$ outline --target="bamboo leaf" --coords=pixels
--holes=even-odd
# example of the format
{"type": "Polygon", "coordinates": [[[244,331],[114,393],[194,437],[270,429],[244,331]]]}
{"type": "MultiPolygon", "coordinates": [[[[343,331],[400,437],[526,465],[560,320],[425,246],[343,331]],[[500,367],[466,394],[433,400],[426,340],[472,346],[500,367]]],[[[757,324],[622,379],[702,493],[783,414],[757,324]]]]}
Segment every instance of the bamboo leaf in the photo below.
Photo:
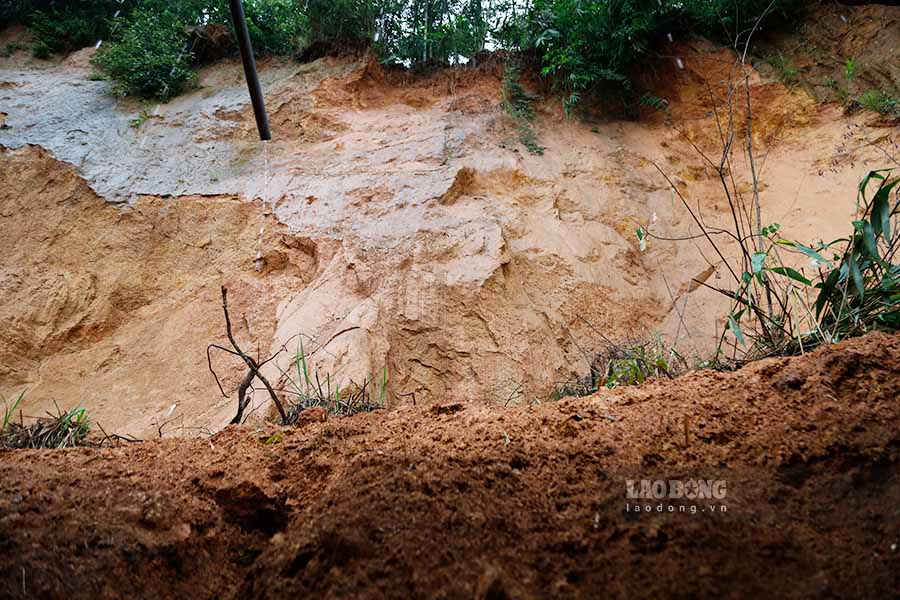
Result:
{"type": "Polygon", "coordinates": [[[865,247],[873,260],[877,262],[881,262],[880,254],[877,245],[873,226],[870,222],[860,221],[860,230],[861,230],[865,247]]]}
{"type": "Polygon", "coordinates": [[[763,266],[767,257],[766,253],[757,252],[752,255],[751,262],[752,270],[755,275],[759,275],[763,268],[763,266]]]}
{"type": "Polygon", "coordinates": [[[744,335],[741,329],[733,315],[729,315],[728,320],[728,326],[734,335],[737,340],[742,346],[746,346],[746,343],[744,335]]]}
{"type": "Polygon", "coordinates": [[[804,285],[811,286],[812,282],[794,269],[789,267],[774,267],[768,270],[773,272],[790,278],[791,279],[804,284],[804,285]]]}
{"type": "Polygon", "coordinates": [[[864,281],[854,252],[849,255],[849,268],[851,276],[859,294],[860,300],[864,299],[865,293],[864,281]]]}
{"type": "Polygon", "coordinates": [[[826,259],[818,252],[809,247],[794,241],[784,240],[777,240],[778,244],[794,248],[811,258],[830,268],[833,264],[826,259]]]}
{"type": "Polygon", "coordinates": [[[890,191],[900,182],[900,179],[896,179],[889,183],[884,183],[877,192],[872,202],[870,219],[871,225],[876,236],[882,234],[890,243],[891,239],[890,214],[890,191]]]}

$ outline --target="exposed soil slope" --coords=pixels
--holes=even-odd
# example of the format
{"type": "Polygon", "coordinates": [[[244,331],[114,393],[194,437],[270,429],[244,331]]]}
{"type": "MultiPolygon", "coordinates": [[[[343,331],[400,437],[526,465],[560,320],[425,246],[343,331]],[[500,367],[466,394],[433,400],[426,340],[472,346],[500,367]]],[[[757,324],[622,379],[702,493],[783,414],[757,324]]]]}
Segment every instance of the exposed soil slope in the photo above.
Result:
{"type": "MultiPolygon", "coordinates": [[[[5,324],[0,337],[0,387],[5,392],[29,387],[24,414],[39,417],[57,403],[67,409],[76,404],[87,406],[112,430],[141,436],[175,416],[188,415],[169,424],[169,431],[176,427],[207,427],[229,419],[236,405],[218,395],[203,354],[208,343],[224,338],[224,323],[218,296],[221,284],[231,288],[239,336],[267,343],[274,331],[275,307],[283,292],[303,285],[316,273],[320,249],[263,217],[259,206],[227,196],[194,196],[171,199],[145,197],[122,209],[102,201],[73,170],[35,146],[13,151],[1,149],[0,240],[5,253],[0,265],[0,318],[5,324]],[[267,262],[261,273],[253,267],[259,227],[269,221],[260,249],[267,262]],[[177,391],[190,381],[203,383],[203,390],[193,395],[177,391]]],[[[229,387],[241,376],[233,361],[219,355],[216,362],[229,387]]]]}
{"type": "Polygon", "coordinates": [[[4,556],[0,592],[3,598],[193,597],[197,598],[376,597],[504,598],[509,597],[892,597],[900,587],[900,377],[900,336],[873,334],[794,359],[762,361],[735,373],[698,372],[675,381],[599,393],[593,397],[537,406],[500,409],[480,405],[440,404],[306,424],[299,429],[231,427],[206,440],[163,440],[102,450],[0,452],[0,550],[4,556]],[[626,513],[626,479],[726,479],[726,512],[680,513],[626,513]]]}
{"type": "MultiPolygon", "coordinates": [[[[554,99],[539,107],[535,126],[544,156],[528,155],[499,105],[502,73],[497,66],[451,70],[418,79],[384,71],[374,62],[324,59],[308,64],[272,61],[261,66],[275,137],[266,154],[256,141],[239,63],[231,62],[203,69],[197,89],[159,107],[119,101],[107,94],[109,82],[90,80],[89,49],[54,63],[32,63],[15,54],[0,65],[0,144],[13,149],[0,153],[0,236],[7,251],[0,260],[6,291],[0,298],[0,313],[9,326],[0,331],[0,393],[13,397],[27,386],[26,414],[38,415],[57,402],[65,409],[82,403],[108,429],[143,437],[155,435],[159,422],[185,433],[224,426],[234,413],[234,399],[223,399],[205,365],[204,348],[223,336],[218,286],[229,285],[241,343],[266,355],[303,335],[312,365],[342,384],[387,372],[390,404],[469,401],[525,403],[547,398],[554,385],[588,369],[585,358],[600,346],[597,330],[610,338],[658,330],[690,355],[707,351],[726,314],[722,299],[692,280],[730,286],[729,275],[701,239],[698,230],[654,165],[665,171],[709,225],[729,226],[731,219],[717,177],[692,145],[716,158],[719,140],[713,108],[721,108],[736,77],[733,53],[696,40],[667,48],[685,67],[662,63],[649,85],[669,101],[669,110],[632,123],[567,119],[554,99]],[[661,238],[689,238],[678,242],[653,238],[642,253],[634,231],[641,224],[661,238]],[[263,270],[254,268],[258,249],[263,253],[263,270]]],[[[855,213],[855,186],[868,169],[886,166],[899,130],[872,113],[851,114],[758,72],[751,77],[755,147],[758,153],[764,223],[780,222],[785,236],[807,242],[844,236],[855,213]]],[[[845,23],[829,8],[801,34],[811,38],[820,27],[822,47],[847,37],[843,50],[892,46],[895,32],[870,23],[893,23],[900,7],[840,8],[852,17],[845,23]],[[848,38],[857,17],[870,25],[848,38]]],[[[239,364],[217,359],[216,366],[231,394],[242,375],[239,364]]],[[[730,174],[746,193],[748,166],[739,151],[730,174]]],[[[859,78],[888,59],[867,54],[859,78]]],[[[268,364],[270,380],[281,378],[274,364],[268,364]]]]}

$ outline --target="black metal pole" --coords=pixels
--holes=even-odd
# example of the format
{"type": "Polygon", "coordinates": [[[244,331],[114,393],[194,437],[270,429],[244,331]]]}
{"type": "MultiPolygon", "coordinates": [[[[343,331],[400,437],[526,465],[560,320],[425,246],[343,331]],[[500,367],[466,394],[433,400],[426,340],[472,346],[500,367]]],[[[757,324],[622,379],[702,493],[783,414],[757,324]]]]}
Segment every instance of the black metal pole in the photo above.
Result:
{"type": "Polygon", "coordinates": [[[259,134],[261,141],[270,140],[271,136],[262,93],[244,12],[241,0],[229,0],[231,14],[240,51],[245,75],[259,134]]]}

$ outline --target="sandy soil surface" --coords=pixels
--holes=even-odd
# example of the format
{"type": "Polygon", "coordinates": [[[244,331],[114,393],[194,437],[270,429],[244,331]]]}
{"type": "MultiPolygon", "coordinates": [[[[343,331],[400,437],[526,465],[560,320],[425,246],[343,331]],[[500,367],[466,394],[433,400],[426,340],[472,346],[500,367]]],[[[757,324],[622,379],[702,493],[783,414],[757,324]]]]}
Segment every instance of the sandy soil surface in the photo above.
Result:
{"type": "Polygon", "coordinates": [[[676,381],[602,392],[594,396],[538,406],[501,408],[459,403],[403,408],[287,428],[230,427],[206,440],[165,439],[115,448],[0,452],[0,547],[4,560],[0,576],[0,598],[76,598],[151,597],[240,598],[327,597],[520,598],[531,597],[892,597],[900,587],[900,429],[900,336],[873,334],[797,358],[764,360],[735,373],[697,372],[676,381]],[[725,480],[725,496],[712,500],[628,500],[626,480],[725,480]],[[650,504],[651,513],[635,513],[632,506],[650,504]]]}

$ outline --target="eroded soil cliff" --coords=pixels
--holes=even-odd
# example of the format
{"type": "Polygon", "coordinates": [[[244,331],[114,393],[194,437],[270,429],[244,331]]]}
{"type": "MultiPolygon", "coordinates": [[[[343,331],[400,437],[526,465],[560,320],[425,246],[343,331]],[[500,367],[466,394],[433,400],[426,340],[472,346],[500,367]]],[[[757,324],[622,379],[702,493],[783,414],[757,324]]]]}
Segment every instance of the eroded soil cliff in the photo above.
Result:
{"type": "MultiPolygon", "coordinates": [[[[663,174],[712,227],[732,220],[716,172],[702,156],[718,158],[723,105],[737,76],[734,53],[700,40],[672,45],[648,82],[668,103],[668,110],[635,120],[566,118],[552,95],[539,107],[535,127],[544,155],[529,155],[500,105],[502,72],[496,64],[415,77],[385,71],[371,60],[322,59],[308,64],[272,61],[263,65],[265,93],[276,137],[265,149],[256,141],[239,64],[220,64],[201,71],[198,88],[160,107],[109,96],[109,82],[91,80],[90,49],[53,64],[12,56],[0,64],[2,109],[0,191],[4,328],[0,333],[0,393],[13,397],[26,387],[26,413],[82,404],[109,430],[145,437],[157,435],[162,422],[182,434],[221,427],[234,415],[234,390],[243,374],[240,362],[218,354],[212,362],[231,398],[223,398],[206,364],[206,344],[224,341],[218,288],[229,287],[240,343],[265,357],[288,345],[267,373],[277,381],[303,339],[313,369],[343,385],[387,373],[389,406],[454,401],[516,404],[546,399],[558,383],[583,372],[602,339],[659,332],[688,356],[707,354],[725,315],[723,300],[697,283],[732,284],[663,174]],[[641,252],[635,229],[646,226],[655,236],[641,252]]],[[[758,162],[763,223],[781,223],[784,236],[805,241],[841,237],[856,213],[856,184],[869,169],[887,165],[897,143],[897,125],[865,110],[853,113],[809,91],[852,51],[876,85],[897,80],[891,56],[897,7],[826,8],[810,27],[774,48],[792,56],[812,84],[793,86],[767,67],[750,76],[753,140],[758,162]]],[[[740,150],[727,173],[743,193],[749,193],[749,164],[740,150]]],[[[749,117],[739,104],[732,118],[739,140],[749,117]]],[[[271,410],[256,393],[254,416],[271,410]]]]}

